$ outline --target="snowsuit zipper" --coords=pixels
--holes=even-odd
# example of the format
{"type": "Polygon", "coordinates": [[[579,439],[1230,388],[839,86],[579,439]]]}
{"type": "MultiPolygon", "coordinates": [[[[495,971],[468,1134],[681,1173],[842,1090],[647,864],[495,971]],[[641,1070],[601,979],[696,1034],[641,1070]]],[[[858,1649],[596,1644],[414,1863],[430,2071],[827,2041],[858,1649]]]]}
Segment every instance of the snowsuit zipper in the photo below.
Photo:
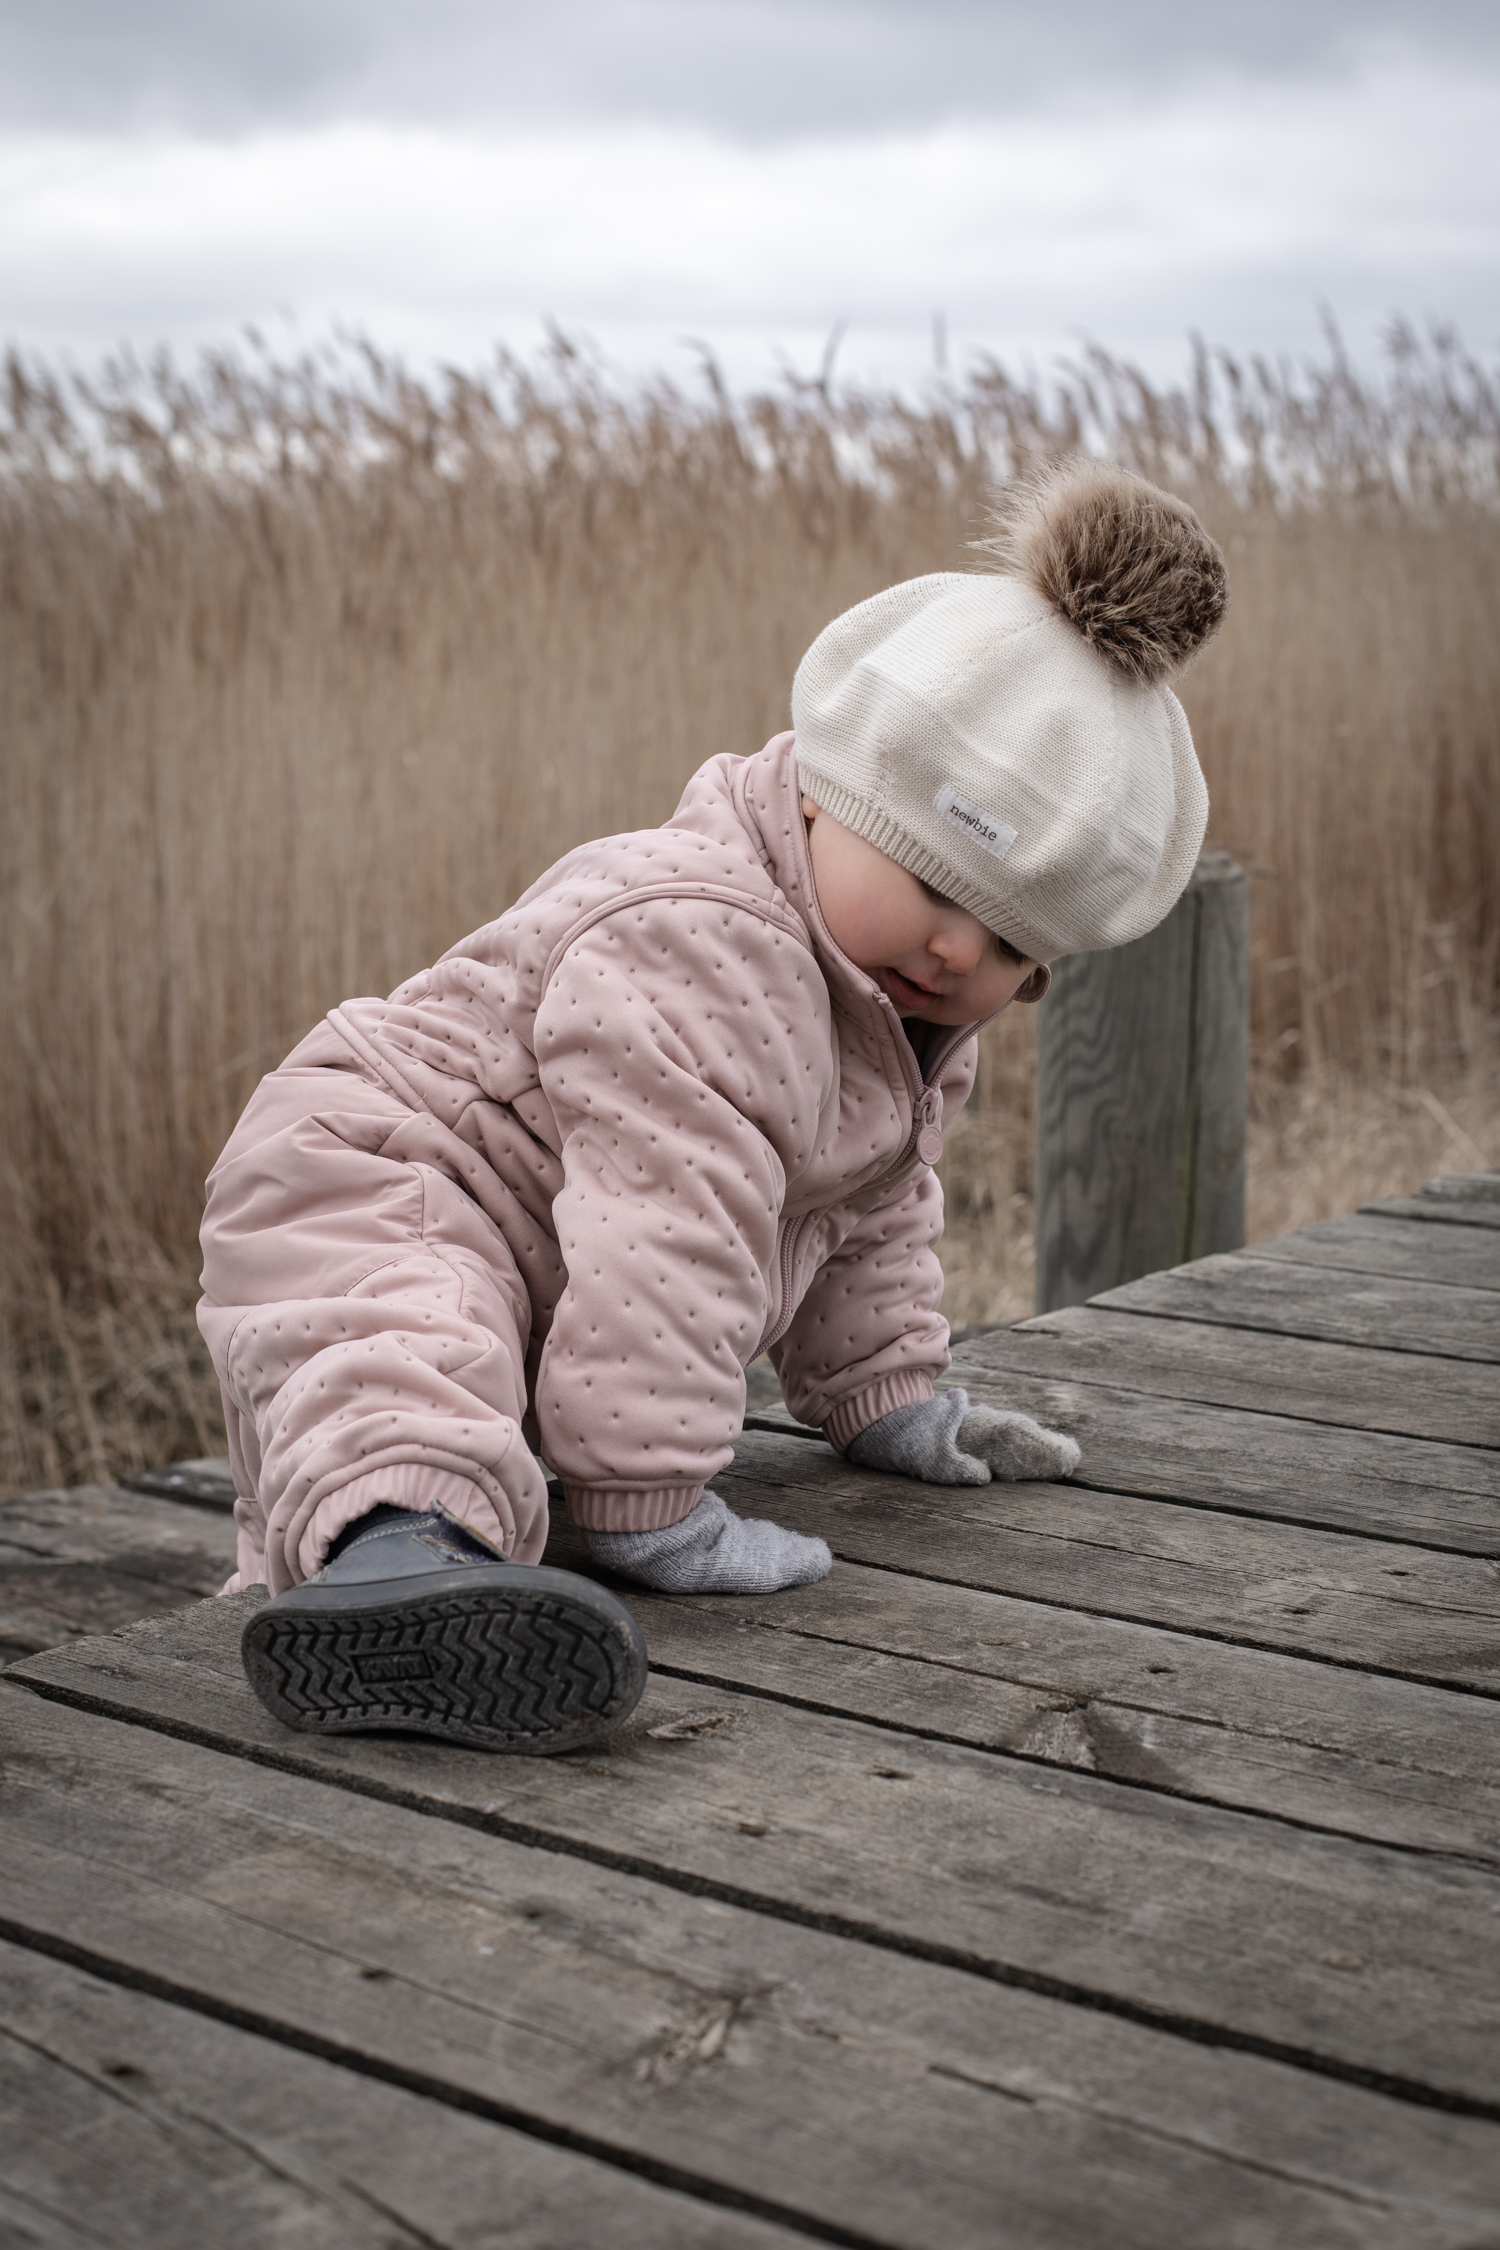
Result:
{"type": "Polygon", "coordinates": [[[777,1316],[760,1341],[753,1356],[759,1357],[778,1341],[790,1325],[797,1309],[791,1302],[791,1282],[796,1246],[809,1215],[804,1213],[784,1228],[779,1249],[779,1307],[777,1316]]]}
{"type": "MultiPolygon", "coordinates": [[[[915,1154],[929,1167],[939,1162],[943,1151],[942,1113],[943,1099],[938,1081],[955,1052],[973,1032],[973,1027],[963,1027],[941,1048],[919,1080],[920,1089],[913,1101],[913,1128],[895,1161],[879,1183],[882,1188],[894,1182],[915,1154]]],[[[760,1357],[785,1335],[798,1308],[789,1301],[796,1247],[809,1214],[803,1214],[784,1229],[779,1250],[779,1306],[777,1316],[762,1336],[752,1357],[760,1357]]],[[[911,1094],[911,1074],[916,1068],[914,1055],[908,1075],[908,1090],[911,1094]]],[[[897,1031],[903,1046],[912,1053],[904,1033],[897,1031]]]]}
{"type": "Polygon", "coordinates": [[[940,1161],[943,1151],[941,1076],[959,1047],[981,1027],[972,1025],[959,1028],[938,1050],[919,1073],[905,1034],[898,1030],[904,1050],[903,1067],[909,1055],[911,1059],[907,1070],[909,1091],[913,1075],[917,1076],[918,1090],[914,1095],[912,1132],[886,1177],[887,1182],[895,1180],[915,1152],[929,1167],[940,1161]]]}

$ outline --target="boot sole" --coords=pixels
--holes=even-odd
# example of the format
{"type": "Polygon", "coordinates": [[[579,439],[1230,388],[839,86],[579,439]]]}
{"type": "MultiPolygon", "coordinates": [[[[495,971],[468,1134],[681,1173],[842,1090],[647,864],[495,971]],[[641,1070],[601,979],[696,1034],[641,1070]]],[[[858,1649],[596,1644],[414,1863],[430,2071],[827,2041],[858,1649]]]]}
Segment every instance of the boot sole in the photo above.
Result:
{"type": "Polygon", "coordinates": [[[271,1715],[292,1728],[317,1733],[404,1731],[491,1750],[541,1755],[588,1747],[616,1729],[640,1701],[648,1675],[645,1642],[635,1619],[607,1590],[565,1571],[498,1564],[469,1566],[432,1574],[409,1586],[395,1580],[345,1586],[308,1584],[276,1599],[250,1618],[242,1635],[242,1657],[251,1685],[271,1715]]]}

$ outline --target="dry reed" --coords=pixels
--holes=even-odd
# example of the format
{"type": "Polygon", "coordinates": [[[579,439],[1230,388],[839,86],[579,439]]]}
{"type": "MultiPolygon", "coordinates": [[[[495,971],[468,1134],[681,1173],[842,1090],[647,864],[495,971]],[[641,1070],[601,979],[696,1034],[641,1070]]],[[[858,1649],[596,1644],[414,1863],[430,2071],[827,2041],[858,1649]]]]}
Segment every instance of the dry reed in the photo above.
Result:
{"type": "MultiPolygon", "coordinates": [[[[1494,1162],[1493,1027],[1500,962],[1499,412],[1490,378],[1449,343],[1398,338],[1385,376],[1361,381],[1340,360],[1292,372],[1202,356],[1182,391],[1155,390],[1100,353],[1043,391],[988,365],[919,403],[795,387],[745,402],[658,385],[619,390],[560,339],[547,362],[421,383],[368,351],[279,367],[249,349],[181,375],[165,363],[70,381],[12,359],[0,412],[0,729],[8,800],[0,852],[5,1070],[0,1105],[0,1487],[71,1479],[214,1444],[217,1402],[190,1317],[202,1177],[256,1079],[333,1000],[390,986],[499,909],[545,864],[581,837],[663,819],[690,770],[714,751],[750,752],[784,723],[794,663],[828,616],[898,577],[966,564],[993,484],[1033,455],[1090,443],[1188,494],[1227,548],[1235,589],[1229,624],[1183,687],[1214,797],[1213,840],[1240,853],[1256,876],[1254,1235],[1479,1154],[1494,1162]]],[[[1030,1063],[1023,1023],[987,1039],[981,1094],[949,1160],[951,1302],[960,1321],[1029,1309],[1030,1063]]]]}

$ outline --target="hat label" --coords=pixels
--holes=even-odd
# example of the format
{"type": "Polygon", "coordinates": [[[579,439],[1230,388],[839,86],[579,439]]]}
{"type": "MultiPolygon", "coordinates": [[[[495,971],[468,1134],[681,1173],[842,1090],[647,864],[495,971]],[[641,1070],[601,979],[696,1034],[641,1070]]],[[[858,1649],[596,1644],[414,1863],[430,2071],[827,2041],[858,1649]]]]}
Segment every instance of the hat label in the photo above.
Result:
{"type": "Polygon", "coordinates": [[[986,814],[977,806],[944,784],[932,799],[935,809],[962,829],[989,854],[998,860],[1003,859],[1017,838],[1018,831],[986,814]]]}

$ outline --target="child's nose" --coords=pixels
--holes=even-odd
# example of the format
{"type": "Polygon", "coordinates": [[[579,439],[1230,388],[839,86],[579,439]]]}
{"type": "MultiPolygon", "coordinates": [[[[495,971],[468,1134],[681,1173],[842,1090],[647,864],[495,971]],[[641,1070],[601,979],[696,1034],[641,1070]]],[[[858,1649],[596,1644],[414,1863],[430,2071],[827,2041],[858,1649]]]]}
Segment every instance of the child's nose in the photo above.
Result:
{"type": "Polygon", "coordinates": [[[945,925],[932,940],[931,948],[952,975],[970,976],[978,966],[985,940],[985,933],[977,923],[970,927],[959,925],[945,925]]]}

